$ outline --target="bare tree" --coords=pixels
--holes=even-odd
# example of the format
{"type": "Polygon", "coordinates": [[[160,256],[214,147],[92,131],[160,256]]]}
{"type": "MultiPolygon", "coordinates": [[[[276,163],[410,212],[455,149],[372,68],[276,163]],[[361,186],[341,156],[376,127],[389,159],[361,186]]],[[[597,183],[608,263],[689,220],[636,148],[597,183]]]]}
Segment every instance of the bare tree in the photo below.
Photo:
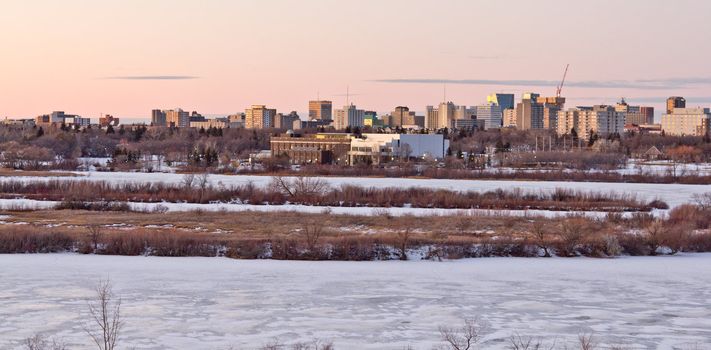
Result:
{"type": "Polygon", "coordinates": [[[121,298],[115,299],[110,281],[100,281],[96,288],[96,300],[89,303],[89,313],[94,321],[84,327],[85,332],[90,336],[97,346],[99,350],[114,350],[123,324],[120,311],[121,303],[121,298]]]}
{"type": "Polygon", "coordinates": [[[86,227],[86,230],[87,228],[89,238],[93,246],[94,253],[98,252],[98,246],[100,242],[103,235],[102,227],[100,225],[96,224],[91,224],[86,227]]]}
{"type": "Polygon", "coordinates": [[[195,175],[191,173],[187,173],[189,174],[184,174],[181,180],[181,182],[182,186],[188,189],[192,188],[195,180],[195,175]]]}
{"type": "Polygon", "coordinates": [[[280,176],[273,176],[270,185],[272,190],[283,194],[296,200],[302,200],[322,195],[330,188],[324,180],[317,177],[307,176],[298,176],[290,180],[287,178],[280,176]]]}
{"type": "Polygon", "coordinates": [[[533,224],[531,231],[533,235],[537,245],[539,249],[543,250],[544,257],[551,257],[550,248],[550,241],[547,236],[548,236],[546,232],[545,227],[542,222],[536,220],[533,224]]]}
{"type": "Polygon", "coordinates": [[[25,339],[24,345],[26,350],[68,350],[66,344],[55,339],[48,339],[42,335],[38,334],[34,336],[25,339]]]}
{"type": "Polygon", "coordinates": [[[478,318],[474,318],[470,319],[465,319],[464,324],[461,328],[453,328],[441,327],[439,329],[442,341],[446,343],[445,347],[442,349],[455,350],[471,350],[480,341],[484,334],[487,327],[486,322],[478,318]]]}
{"type": "Polygon", "coordinates": [[[210,186],[209,175],[208,173],[201,173],[197,178],[197,187],[199,188],[200,192],[199,198],[199,202],[202,202],[204,195],[206,191],[210,186]]]}

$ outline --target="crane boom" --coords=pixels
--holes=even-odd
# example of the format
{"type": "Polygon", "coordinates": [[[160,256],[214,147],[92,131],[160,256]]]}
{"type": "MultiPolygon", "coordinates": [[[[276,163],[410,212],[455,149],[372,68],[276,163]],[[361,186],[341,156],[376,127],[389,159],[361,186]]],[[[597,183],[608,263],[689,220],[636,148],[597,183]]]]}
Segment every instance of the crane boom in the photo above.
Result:
{"type": "Polygon", "coordinates": [[[557,86],[556,91],[556,97],[561,97],[561,95],[562,89],[567,75],[568,67],[569,69],[569,64],[567,64],[565,69],[561,83],[557,86]]]}

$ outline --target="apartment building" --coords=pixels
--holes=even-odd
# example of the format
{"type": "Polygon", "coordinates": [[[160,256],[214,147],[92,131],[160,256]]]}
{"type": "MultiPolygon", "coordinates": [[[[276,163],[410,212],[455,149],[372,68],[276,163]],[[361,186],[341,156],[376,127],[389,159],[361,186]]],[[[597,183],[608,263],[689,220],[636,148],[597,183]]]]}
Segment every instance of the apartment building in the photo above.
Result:
{"type": "Polygon", "coordinates": [[[598,105],[591,107],[581,107],[558,112],[558,124],[556,130],[559,135],[570,134],[573,128],[580,138],[586,140],[590,138],[593,133],[601,137],[606,137],[613,134],[617,134],[621,135],[624,133],[625,119],[624,114],[615,110],[615,106],[598,105]]]}
{"type": "Polygon", "coordinates": [[[245,128],[252,129],[257,129],[270,128],[275,127],[275,118],[277,113],[276,109],[270,109],[263,105],[252,105],[251,108],[245,109],[245,118],[244,120],[245,128]]]}
{"type": "Polygon", "coordinates": [[[672,112],[662,115],[661,123],[661,127],[665,135],[684,136],[704,136],[709,134],[709,121],[711,118],[711,114],[708,108],[674,108],[672,112]]]}

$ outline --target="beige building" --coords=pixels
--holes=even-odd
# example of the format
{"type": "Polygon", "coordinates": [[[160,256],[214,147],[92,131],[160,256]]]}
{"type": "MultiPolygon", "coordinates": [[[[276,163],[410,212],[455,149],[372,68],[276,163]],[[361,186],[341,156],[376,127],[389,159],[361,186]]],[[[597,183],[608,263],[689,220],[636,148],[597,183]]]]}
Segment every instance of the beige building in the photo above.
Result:
{"type": "Polygon", "coordinates": [[[252,105],[252,107],[245,110],[245,128],[255,128],[253,129],[271,128],[275,126],[276,109],[270,109],[263,105],[252,105]]]}
{"type": "Polygon", "coordinates": [[[406,125],[410,126],[412,125],[416,125],[416,112],[410,111],[408,107],[404,106],[397,106],[391,113],[388,120],[387,126],[393,127],[406,125]]]}
{"type": "Polygon", "coordinates": [[[709,134],[709,121],[711,118],[711,114],[708,108],[674,108],[671,114],[662,114],[661,125],[664,134],[669,135],[682,136],[686,135],[691,136],[704,136],[709,134]]]}
{"type": "Polygon", "coordinates": [[[174,110],[166,110],[162,112],[165,114],[166,124],[169,126],[177,127],[181,128],[185,127],[189,127],[190,119],[190,113],[179,108],[174,110]]]}
{"type": "Polygon", "coordinates": [[[455,119],[464,119],[466,114],[466,107],[462,106],[457,106],[452,102],[444,102],[439,104],[438,109],[431,106],[426,106],[425,128],[433,130],[447,128],[452,128],[455,119]]]}
{"type": "Polygon", "coordinates": [[[625,119],[623,113],[616,111],[614,107],[603,105],[599,105],[591,107],[571,109],[558,112],[558,122],[556,130],[559,135],[570,134],[574,128],[579,138],[587,140],[593,133],[601,137],[606,137],[613,134],[623,135],[624,131],[625,119]]]}
{"type": "Polygon", "coordinates": [[[516,116],[515,109],[511,108],[510,108],[502,110],[502,114],[503,122],[502,120],[503,127],[516,127],[516,116]]]}

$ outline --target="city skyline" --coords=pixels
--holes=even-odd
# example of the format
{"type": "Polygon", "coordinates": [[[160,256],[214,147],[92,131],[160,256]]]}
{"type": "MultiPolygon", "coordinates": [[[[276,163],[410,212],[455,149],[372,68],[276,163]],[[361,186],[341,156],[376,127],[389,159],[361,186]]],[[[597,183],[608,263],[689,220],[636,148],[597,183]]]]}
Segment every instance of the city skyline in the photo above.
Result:
{"type": "Polygon", "coordinates": [[[711,76],[706,67],[711,51],[702,44],[711,40],[711,24],[704,18],[711,4],[703,1],[680,1],[672,8],[664,1],[598,1],[593,4],[550,0],[535,3],[452,1],[444,7],[433,1],[346,1],[335,4],[325,1],[239,1],[214,1],[204,4],[191,1],[120,1],[11,2],[3,8],[0,36],[6,45],[0,87],[0,117],[32,117],[57,109],[95,119],[103,112],[121,117],[149,119],[151,109],[181,107],[210,114],[232,114],[259,103],[284,112],[295,110],[305,118],[309,100],[331,99],[334,109],[347,105],[346,91],[350,90],[350,101],[360,108],[386,113],[401,105],[423,115],[426,105],[436,105],[445,99],[466,106],[484,103],[488,94],[496,92],[515,93],[517,101],[527,91],[553,96],[566,64],[571,64],[563,94],[571,105],[613,104],[624,96],[629,103],[655,106],[658,118],[668,96],[685,96],[690,107],[711,105],[711,76]],[[267,26],[259,14],[268,14],[267,26]],[[186,25],[160,25],[162,21],[186,25]]]}

